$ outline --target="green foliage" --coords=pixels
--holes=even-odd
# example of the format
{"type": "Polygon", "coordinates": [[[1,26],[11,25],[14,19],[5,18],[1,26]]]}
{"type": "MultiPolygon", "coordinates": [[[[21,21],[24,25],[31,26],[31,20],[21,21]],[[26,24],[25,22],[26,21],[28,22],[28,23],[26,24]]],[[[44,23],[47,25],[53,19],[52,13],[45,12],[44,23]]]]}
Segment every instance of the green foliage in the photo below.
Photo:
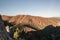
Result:
{"type": "MultiPolygon", "coordinates": [[[[27,27],[34,29],[36,29],[36,27],[32,25],[26,24],[22,24],[24,23],[16,25],[15,25],[11,27],[10,28],[13,33],[13,38],[17,40],[17,39],[21,38],[21,34],[23,30],[24,32],[24,28],[27,27]]],[[[26,32],[25,31],[25,33],[26,33],[26,32]]]]}
{"type": "Polygon", "coordinates": [[[14,33],[13,38],[18,39],[20,35],[19,36],[20,31],[17,27],[16,30],[14,33]]]}
{"type": "Polygon", "coordinates": [[[24,27],[18,24],[19,25],[15,25],[11,27],[10,28],[10,29],[13,33],[13,38],[16,40],[20,39],[22,37],[20,36],[22,32],[24,29],[24,27]]]}

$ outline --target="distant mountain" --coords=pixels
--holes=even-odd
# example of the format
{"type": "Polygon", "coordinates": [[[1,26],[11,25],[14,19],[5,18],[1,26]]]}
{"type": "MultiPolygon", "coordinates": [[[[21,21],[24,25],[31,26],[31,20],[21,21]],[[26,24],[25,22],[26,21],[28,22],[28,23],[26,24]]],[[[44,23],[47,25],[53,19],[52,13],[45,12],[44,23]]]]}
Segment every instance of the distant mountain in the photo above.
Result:
{"type": "Polygon", "coordinates": [[[51,17],[54,18],[60,21],[60,17],[51,17]]]}
{"type": "Polygon", "coordinates": [[[60,27],[60,21],[55,18],[47,18],[35,16],[27,15],[22,15],[12,16],[8,16],[2,15],[3,22],[4,21],[6,21],[12,24],[17,25],[21,23],[33,25],[40,29],[46,28],[44,27],[50,25],[57,26],[59,25],[60,27]]]}

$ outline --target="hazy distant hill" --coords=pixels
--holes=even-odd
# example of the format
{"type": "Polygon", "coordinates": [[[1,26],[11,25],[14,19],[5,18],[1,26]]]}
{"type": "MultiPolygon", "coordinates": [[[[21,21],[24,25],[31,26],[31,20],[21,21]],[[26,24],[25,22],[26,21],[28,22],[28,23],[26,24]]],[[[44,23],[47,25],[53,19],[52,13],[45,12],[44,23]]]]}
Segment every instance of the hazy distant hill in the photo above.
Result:
{"type": "Polygon", "coordinates": [[[60,21],[60,17],[52,17],[54,18],[60,21]]]}
{"type": "Polygon", "coordinates": [[[35,16],[26,15],[22,15],[12,16],[5,16],[3,15],[2,17],[3,21],[6,21],[12,24],[16,24],[15,25],[22,23],[33,25],[39,28],[40,29],[46,28],[45,27],[45,26],[50,25],[51,25],[55,26],[60,25],[60,21],[59,21],[55,18],[47,18],[35,16]]]}

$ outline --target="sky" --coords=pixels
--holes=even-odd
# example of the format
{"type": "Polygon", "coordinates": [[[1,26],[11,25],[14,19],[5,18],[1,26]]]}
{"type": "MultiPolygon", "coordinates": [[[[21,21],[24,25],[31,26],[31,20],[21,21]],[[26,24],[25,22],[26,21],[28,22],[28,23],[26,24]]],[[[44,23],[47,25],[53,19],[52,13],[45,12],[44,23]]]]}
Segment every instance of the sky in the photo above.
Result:
{"type": "Polygon", "coordinates": [[[23,14],[28,15],[38,16],[49,17],[60,17],[60,0],[0,0],[0,14],[5,15],[19,15],[23,14]]]}

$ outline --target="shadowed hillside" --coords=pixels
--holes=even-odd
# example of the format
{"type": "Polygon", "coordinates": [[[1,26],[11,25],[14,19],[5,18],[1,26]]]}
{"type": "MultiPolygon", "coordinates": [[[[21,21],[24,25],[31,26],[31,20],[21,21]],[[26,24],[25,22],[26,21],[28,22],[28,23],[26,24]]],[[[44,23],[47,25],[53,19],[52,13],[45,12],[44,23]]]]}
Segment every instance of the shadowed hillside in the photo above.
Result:
{"type": "Polygon", "coordinates": [[[14,30],[16,31],[14,32],[13,37],[14,39],[16,39],[16,40],[59,40],[60,39],[60,26],[57,26],[55,27],[56,26],[49,25],[45,27],[43,30],[39,30],[35,28],[31,28],[34,29],[35,31],[29,31],[29,32],[24,31],[24,27],[32,27],[32,25],[27,25],[25,24],[25,25],[22,25],[21,24],[13,27],[14,30]],[[17,28],[19,29],[17,30],[17,28]],[[17,34],[16,34],[17,31],[17,34]],[[14,28],[15,28],[15,29],[14,28]],[[15,35],[14,35],[15,34],[15,35]]]}

